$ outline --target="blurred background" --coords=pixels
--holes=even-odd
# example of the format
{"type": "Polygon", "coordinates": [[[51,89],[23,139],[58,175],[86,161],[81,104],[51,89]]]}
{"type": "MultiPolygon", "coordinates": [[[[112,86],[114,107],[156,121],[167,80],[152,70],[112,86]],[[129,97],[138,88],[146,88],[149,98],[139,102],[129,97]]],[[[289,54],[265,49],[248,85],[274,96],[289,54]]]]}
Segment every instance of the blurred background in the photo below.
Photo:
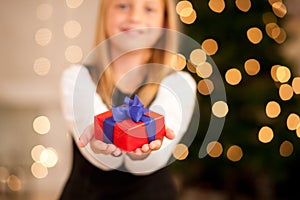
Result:
{"type": "MultiPolygon", "coordinates": [[[[300,96],[300,2],[296,0],[192,0],[179,2],[176,8],[186,34],[196,40],[217,65],[223,79],[227,95],[227,100],[218,111],[211,109],[210,94],[214,93],[214,84],[209,78],[212,73],[209,67],[187,65],[182,69],[192,74],[198,84],[198,96],[200,101],[201,117],[199,129],[195,139],[189,148],[182,144],[173,155],[178,160],[171,165],[180,193],[180,198],[185,200],[194,199],[298,199],[300,156],[300,96]],[[226,120],[220,139],[209,143],[207,156],[200,159],[198,155],[212,113],[226,120]]],[[[70,172],[71,154],[71,139],[67,134],[60,108],[59,91],[59,83],[61,72],[72,64],[80,63],[87,55],[93,46],[98,1],[72,0],[57,1],[49,0],[27,1],[1,0],[0,13],[0,56],[1,60],[0,81],[0,199],[57,199],[64,183],[70,172]]]]}

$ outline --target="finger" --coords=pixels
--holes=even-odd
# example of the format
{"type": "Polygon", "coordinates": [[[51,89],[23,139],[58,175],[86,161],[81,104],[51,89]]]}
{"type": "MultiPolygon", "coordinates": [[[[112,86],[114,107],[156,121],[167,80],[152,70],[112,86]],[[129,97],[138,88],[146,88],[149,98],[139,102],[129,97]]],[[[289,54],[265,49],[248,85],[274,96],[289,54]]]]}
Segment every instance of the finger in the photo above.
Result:
{"type": "Polygon", "coordinates": [[[122,152],[119,148],[116,148],[112,153],[112,155],[116,157],[121,156],[122,152]]]}
{"type": "Polygon", "coordinates": [[[143,153],[146,153],[150,151],[150,149],[149,144],[144,144],[141,149],[143,153]]]}
{"type": "Polygon", "coordinates": [[[170,139],[168,140],[173,140],[175,138],[175,134],[173,130],[169,128],[166,128],[166,138],[170,139]]]}
{"type": "Polygon", "coordinates": [[[137,155],[142,155],[142,150],[139,148],[138,148],[133,152],[137,155]]]}
{"type": "Polygon", "coordinates": [[[116,146],[112,144],[108,144],[106,150],[105,149],[105,154],[110,154],[114,151],[115,151],[117,147],[116,146]]]}
{"type": "Polygon", "coordinates": [[[105,143],[99,140],[93,139],[92,140],[90,143],[91,148],[94,153],[98,154],[102,153],[103,155],[108,147],[108,144],[105,143]]]}
{"type": "Polygon", "coordinates": [[[157,150],[161,147],[162,141],[163,140],[156,140],[152,141],[149,145],[150,149],[153,150],[157,150]]]}
{"type": "Polygon", "coordinates": [[[85,129],[83,133],[79,138],[78,142],[77,143],[79,147],[84,147],[90,142],[94,135],[94,128],[92,123],[91,125],[90,125],[85,129]]]}

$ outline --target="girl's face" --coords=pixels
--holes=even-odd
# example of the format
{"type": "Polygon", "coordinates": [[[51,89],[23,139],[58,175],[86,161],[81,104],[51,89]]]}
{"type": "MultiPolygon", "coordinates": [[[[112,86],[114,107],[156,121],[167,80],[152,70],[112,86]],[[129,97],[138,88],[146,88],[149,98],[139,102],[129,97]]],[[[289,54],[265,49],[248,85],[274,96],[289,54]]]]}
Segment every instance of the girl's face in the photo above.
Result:
{"type": "Polygon", "coordinates": [[[106,33],[106,37],[109,38],[117,34],[122,33],[122,42],[128,43],[133,41],[136,43],[142,42],[144,46],[147,40],[147,45],[154,42],[158,39],[160,34],[153,33],[153,29],[148,29],[153,27],[158,28],[163,28],[165,21],[165,5],[164,0],[107,0],[111,1],[109,5],[107,10],[105,23],[106,33]]]}

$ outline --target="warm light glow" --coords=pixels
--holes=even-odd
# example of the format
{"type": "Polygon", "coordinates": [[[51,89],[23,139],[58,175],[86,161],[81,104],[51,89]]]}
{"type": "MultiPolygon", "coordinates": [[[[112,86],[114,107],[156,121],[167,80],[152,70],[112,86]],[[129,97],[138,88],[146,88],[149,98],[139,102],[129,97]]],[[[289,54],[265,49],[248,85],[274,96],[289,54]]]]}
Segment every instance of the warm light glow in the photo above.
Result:
{"type": "Polygon", "coordinates": [[[196,67],[196,72],[198,76],[202,78],[206,78],[210,77],[213,72],[213,69],[211,64],[207,62],[205,62],[201,64],[196,67]]]}
{"type": "Polygon", "coordinates": [[[233,68],[231,69],[230,69],[226,72],[225,77],[227,83],[231,85],[236,85],[240,83],[242,79],[242,75],[240,71],[238,69],[234,68],[233,68]]]}
{"type": "Polygon", "coordinates": [[[7,168],[5,167],[0,167],[0,183],[6,183],[7,179],[9,176],[9,172],[7,168]]]}
{"type": "Polygon", "coordinates": [[[244,12],[248,12],[250,10],[251,6],[251,1],[249,0],[236,0],[235,3],[238,9],[244,12]]]}
{"type": "Polygon", "coordinates": [[[296,130],[297,137],[300,138],[300,124],[299,124],[296,130]]]}
{"type": "Polygon", "coordinates": [[[280,155],[283,157],[289,157],[293,152],[293,148],[294,150],[293,144],[289,141],[285,141],[280,145],[280,149],[279,152],[280,150],[280,155]]]}
{"type": "Polygon", "coordinates": [[[197,14],[195,10],[193,9],[190,14],[189,16],[184,16],[180,15],[180,19],[183,23],[187,24],[191,24],[194,23],[197,18],[197,14]]]}
{"type": "Polygon", "coordinates": [[[51,63],[50,63],[49,59],[48,59],[44,57],[41,57],[37,59],[34,62],[33,68],[34,72],[38,75],[43,76],[47,75],[49,72],[51,67],[51,63]]]}
{"type": "Polygon", "coordinates": [[[287,37],[286,31],[282,28],[280,28],[280,30],[279,35],[275,38],[273,39],[279,44],[281,44],[285,42],[287,37]]]}
{"type": "Polygon", "coordinates": [[[278,103],[274,101],[270,101],[266,106],[266,115],[270,118],[274,118],[278,117],[281,112],[281,108],[279,104],[278,103]]]}
{"type": "Polygon", "coordinates": [[[204,40],[202,44],[202,48],[206,51],[207,55],[212,55],[216,54],[216,53],[218,50],[218,43],[213,39],[208,39],[204,40]]]}
{"type": "Polygon", "coordinates": [[[76,8],[80,6],[83,2],[83,0],[66,0],[66,3],[69,8],[76,8]]]}
{"type": "Polygon", "coordinates": [[[292,82],[292,87],[295,94],[300,94],[300,77],[295,77],[292,82]]]}
{"type": "Polygon", "coordinates": [[[53,11],[53,6],[49,4],[44,3],[46,4],[41,4],[37,7],[36,14],[37,18],[40,20],[44,21],[50,19],[52,15],[53,11]]]}
{"type": "Polygon", "coordinates": [[[260,63],[255,59],[250,59],[246,61],[244,65],[245,70],[248,75],[253,76],[257,74],[260,70],[260,63]]]}
{"type": "Polygon", "coordinates": [[[182,17],[189,17],[192,13],[194,10],[192,7],[187,7],[183,9],[182,9],[179,15],[182,17]]]}
{"type": "Polygon", "coordinates": [[[208,4],[211,10],[217,13],[221,13],[225,8],[225,1],[223,0],[210,0],[208,4]]]}
{"type": "Polygon", "coordinates": [[[205,52],[206,51],[204,51],[201,49],[196,49],[192,51],[190,55],[190,60],[192,63],[193,64],[197,66],[198,66],[206,61],[207,56],[205,52]]]}
{"type": "Polygon", "coordinates": [[[33,147],[31,151],[31,155],[32,159],[36,162],[39,162],[40,160],[40,156],[42,152],[46,149],[43,145],[37,145],[33,147]]]}
{"type": "Polygon", "coordinates": [[[202,79],[204,80],[200,80],[198,83],[198,86],[197,87],[200,94],[205,95],[209,95],[213,92],[214,88],[214,85],[212,81],[208,79],[202,79]]]}
{"type": "Polygon", "coordinates": [[[79,46],[73,45],[67,48],[65,52],[65,56],[66,60],[73,64],[76,63],[80,62],[83,56],[83,54],[82,50],[79,46]]]}
{"type": "Polygon", "coordinates": [[[219,101],[215,103],[214,103],[212,107],[212,112],[216,117],[220,118],[225,117],[228,113],[229,109],[227,103],[223,101],[219,101]]]}
{"type": "Polygon", "coordinates": [[[48,171],[47,167],[46,167],[40,163],[38,162],[34,162],[31,167],[31,171],[34,177],[40,179],[44,178],[48,175],[48,171]]]}
{"type": "Polygon", "coordinates": [[[181,16],[182,9],[183,10],[189,8],[193,8],[193,7],[190,1],[182,0],[184,1],[179,1],[176,6],[176,10],[177,14],[181,16]]]}
{"type": "Polygon", "coordinates": [[[264,143],[268,143],[273,139],[274,135],[273,130],[269,127],[265,126],[261,128],[258,134],[258,138],[260,142],[264,143]]]}
{"type": "Polygon", "coordinates": [[[276,76],[279,81],[279,82],[284,83],[288,82],[289,81],[291,77],[291,73],[290,69],[284,66],[281,66],[277,68],[276,72],[276,76]]]}
{"type": "Polygon", "coordinates": [[[279,65],[275,65],[273,66],[272,66],[271,71],[271,75],[272,79],[276,82],[280,82],[279,81],[277,77],[277,69],[281,66],[279,65]]]}
{"type": "Polygon", "coordinates": [[[190,72],[195,73],[196,73],[196,68],[191,62],[187,62],[187,68],[190,72]]]}
{"type": "Polygon", "coordinates": [[[264,24],[273,23],[277,23],[277,17],[271,12],[266,12],[268,13],[264,13],[263,16],[263,20],[264,24]]]}
{"type": "Polygon", "coordinates": [[[186,61],[185,57],[181,54],[175,54],[171,56],[170,65],[171,68],[177,70],[177,71],[182,70],[184,69],[186,65],[186,61]]]}
{"type": "Polygon", "coordinates": [[[272,9],[275,15],[281,18],[282,18],[287,14],[287,10],[286,6],[281,2],[279,1],[277,2],[276,2],[272,4],[272,9]]]}
{"type": "Polygon", "coordinates": [[[208,155],[214,158],[216,158],[220,156],[222,154],[223,150],[222,144],[217,141],[212,141],[214,142],[210,142],[207,146],[206,150],[207,150],[208,155]]]}
{"type": "Polygon", "coordinates": [[[227,151],[227,158],[232,161],[235,162],[239,161],[242,157],[243,156],[243,152],[241,148],[239,146],[235,145],[231,146],[227,151]]]}
{"type": "Polygon", "coordinates": [[[178,160],[183,160],[187,158],[185,157],[187,157],[189,153],[188,148],[185,144],[177,144],[174,150],[173,151],[173,157],[177,159],[178,160]]]}
{"type": "Polygon", "coordinates": [[[262,31],[258,28],[257,27],[253,27],[253,28],[248,29],[247,33],[247,37],[250,42],[254,44],[256,44],[260,43],[263,37],[262,31]]]}
{"type": "Polygon", "coordinates": [[[267,24],[266,23],[265,30],[267,34],[270,38],[274,39],[279,36],[280,32],[280,28],[276,23],[272,22],[267,24]]]}
{"type": "Polygon", "coordinates": [[[292,86],[291,86],[288,84],[284,84],[280,86],[279,90],[279,94],[280,98],[284,101],[286,101],[290,100],[293,96],[294,94],[292,86]]]}
{"type": "Polygon", "coordinates": [[[46,167],[51,168],[49,167],[54,167],[56,164],[58,160],[57,154],[55,150],[56,149],[50,148],[46,148],[48,149],[44,149],[41,153],[40,156],[40,160],[41,164],[42,164],[46,167]]]}
{"type": "Polygon", "coordinates": [[[35,35],[35,39],[36,43],[42,46],[45,46],[49,44],[52,38],[52,34],[51,30],[50,30],[46,28],[42,28],[38,30],[35,35]]]}
{"type": "Polygon", "coordinates": [[[287,128],[292,131],[296,130],[300,125],[300,119],[298,115],[294,113],[292,113],[288,116],[287,121],[287,128]]]}
{"type": "Polygon", "coordinates": [[[7,180],[7,184],[10,190],[15,191],[20,191],[22,188],[22,183],[20,179],[20,178],[15,175],[10,175],[7,180]]]}
{"type": "Polygon", "coordinates": [[[71,38],[75,38],[80,34],[81,30],[81,26],[80,23],[75,20],[71,20],[67,22],[64,25],[64,33],[67,37],[73,39],[71,38]]]}
{"type": "Polygon", "coordinates": [[[269,4],[271,5],[277,2],[282,2],[282,0],[268,0],[269,4]]]}
{"type": "Polygon", "coordinates": [[[33,122],[33,127],[34,131],[38,133],[39,134],[45,134],[49,132],[51,125],[49,120],[48,117],[44,116],[40,116],[36,118],[35,118],[33,122]]]}

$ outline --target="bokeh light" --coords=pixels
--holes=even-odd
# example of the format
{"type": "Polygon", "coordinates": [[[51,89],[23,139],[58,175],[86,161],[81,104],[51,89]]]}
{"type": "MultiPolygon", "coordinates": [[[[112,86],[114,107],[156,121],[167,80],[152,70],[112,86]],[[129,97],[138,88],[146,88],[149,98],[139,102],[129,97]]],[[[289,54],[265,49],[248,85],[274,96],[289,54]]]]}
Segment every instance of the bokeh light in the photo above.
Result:
{"type": "Polygon", "coordinates": [[[40,160],[41,164],[42,164],[46,167],[51,168],[49,167],[54,167],[56,164],[58,160],[58,157],[56,152],[55,149],[51,148],[46,148],[48,149],[44,149],[41,153],[40,156],[40,160]]]}
{"type": "Polygon", "coordinates": [[[250,10],[251,6],[251,1],[249,0],[236,0],[235,3],[238,9],[244,12],[248,12],[250,10]]]}
{"type": "Polygon", "coordinates": [[[207,146],[206,150],[207,150],[208,155],[214,158],[216,158],[220,156],[222,154],[223,150],[222,144],[217,141],[214,141],[210,142],[207,146]]]}
{"type": "Polygon", "coordinates": [[[258,136],[259,141],[263,143],[268,143],[273,139],[274,135],[273,131],[270,127],[266,126],[262,127],[259,131],[258,136]]]}
{"type": "Polygon", "coordinates": [[[280,28],[280,30],[279,35],[275,38],[273,39],[279,44],[281,44],[285,42],[287,38],[287,36],[286,31],[282,28],[280,28]]]}
{"type": "Polygon", "coordinates": [[[267,103],[265,111],[267,116],[270,118],[274,118],[278,117],[281,112],[281,108],[279,104],[280,103],[278,103],[274,101],[271,101],[267,103]]]}
{"type": "Polygon", "coordinates": [[[51,125],[48,117],[44,116],[40,116],[34,119],[32,124],[33,126],[33,130],[39,134],[45,134],[49,132],[51,127],[51,125]]]}
{"type": "Polygon", "coordinates": [[[290,80],[291,76],[291,72],[289,68],[284,66],[279,66],[276,71],[276,76],[279,82],[284,83],[288,82],[290,80]]]}
{"type": "Polygon", "coordinates": [[[250,42],[254,44],[256,44],[260,43],[263,37],[262,31],[258,28],[257,27],[253,27],[247,30],[247,37],[250,42]]]}
{"type": "Polygon", "coordinates": [[[258,73],[260,70],[260,63],[255,59],[250,59],[246,61],[244,65],[245,70],[248,75],[253,76],[257,74],[258,74],[258,73]]]}
{"type": "Polygon", "coordinates": [[[44,21],[50,19],[52,15],[53,11],[53,6],[49,4],[43,3],[45,4],[41,4],[37,7],[36,14],[37,18],[42,21],[44,21]]]}
{"type": "Polygon", "coordinates": [[[214,85],[212,81],[208,79],[204,79],[199,81],[197,86],[198,90],[199,93],[203,95],[209,95],[213,92],[214,88],[214,85]]]}
{"type": "Polygon", "coordinates": [[[202,44],[202,48],[206,51],[207,55],[212,55],[216,54],[216,53],[218,50],[218,43],[213,39],[207,39],[203,41],[202,44]]]}
{"type": "Polygon", "coordinates": [[[186,61],[185,57],[181,54],[175,54],[171,56],[170,65],[171,68],[179,71],[184,69],[186,65],[186,61]]]}
{"type": "Polygon", "coordinates": [[[34,62],[33,67],[34,72],[38,75],[43,76],[47,75],[49,73],[51,66],[50,60],[44,57],[39,57],[41,58],[37,58],[34,62]]]}
{"type": "Polygon", "coordinates": [[[78,8],[83,2],[83,0],[66,0],[66,3],[69,8],[78,8]]]}
{"type": "Polygon", "coordinates": [[[229,109],[227,103],[223,101],[218,101],[214,103],[212,107],[212,112],[216,117],[221,118],[225,117],[228,113],[229,109]]]}
{"type": "Polygon", "coordinates": [[[282,84],[279,89],[279,94],[280,98],[284,101],[286,101],[290,100],[293,96],[294,94],[292,86],[291,86],[288,84],[282,84]]]}
{"type": "Polygon", "coordinates": [[[81,60],[83,56],[83,54],[82,50],[79,46],[73,45],[68,47],[67,48],[65,52],[65,57],[68,62],[69,60],[69,62],[74,64],[75,63],[79,63],[81,60]]]}
{"type": "Polygon", "coordinates": [[[192,63],[193,64],[197,66],[198,66],[206,61],[207,57],[206,52],[201,49],[196,49],[192,51],[190,55],[190,60],[192,63]]]}
{"type": "Polygon", "coordinates": [[[295,114],[296,113],[291,113],[288,117],[286,122],[287,126],[288,129],[292,131],[296,130],[299,126],[300,124],[300,120],[299,115],[295,114]]]}
{"type": "Polygon", "coordinates": [[[40,179],[44,178],[48,175],[48,171],[47,167],[46,167],[42,164],[38,162],[34,162],[31,166],[31,171],[34,177],[38,179],[40,179]]]}
{"type": "Polygon", "coordinates": [[[185,144],[177,144],[173,151],[173,157],[177,159],[178,160],[183,160],[187,158],[185,157],[187,157],[189,153],[188,148],[185,144]]]}
{"type": "Polygon", "coordinates": [[[273,66],[272,66],[271,71],[271,75],[272,79],[276,82],[280,82],[279,81],[277,77],[277,69],[281,66],[279,65],[275,65],[273,66]]]}
{"type": "Polygon", "coordinates": [[[292,87],[295,94],[300,94],[300,77],[295,77],[292,82],[292,87]]]}
{"type": "Polygon", "coordinates": [[[287,141],[282,142],[282,145],[281,143],[279,151],[281,156],[284,157],[288,157],[292,154],[294,149],[293,144],[289,141],[285,140],[287,141]]]}
{"type": "Polygon", "coordinates": [[[226,4],[225,6],[225,1],[223,0],[209,0],[209,3],[208,4],[210,9],[214,12],[219,13],[223,12],[223,9],[224,11],[226,4]]]}
{"type": "Polygon", "coordinates": [[[272,9],[274,13],[277,17],[283,18],[287,13],[287,9],[283,2],[279,1],[278,1],[274,3],[272,3],[272,9]]]}
{"type": "Polygon", "coordinates": [[[7,168],[2,166],[0,168],[0,183],[6,183],[7,179],[9,176],[9,172],[7,168]]]}
{"type": "Polygon", "coordinates": [[[226,82],[231,85],[236,85],[240,83],[242,79],[242,75],[240,71],[236,68],[231,68],[233,69],[230,69],[226,72],[225,77],[226,82]]]}
{"type": "Polygon", "coordinates": [[[40,45],[41,46],[45,46],[49,44],[52,38],[52,34],[51,30],[50,30],[47,28],[42,28],[38,30],[35,35],[35,39],[36,43],[40,45]]]}
{"type": "Polygon", "coordinates": [[[236,145],[233,145],[229,147],[227,151],[227,158],[232,161],[235,162],[239,161],[243,156],[243,152],[241,148],[242,147],[240,147],[236,145]]]}
{"type": "Polygon", "coordinates": [[[40,156],[42,152],[46,149],[43,145],[37,145],[33,147],[31,151],[31,155],[32,159],[36,162],[39,162],[40,160],[40,156]]]}
{"type": "Polygon", "coordinates": [[[193,8],[190,14],[191,15],[186,16],[182,15],[180,15],[180,19],[183,23],[187,24],[191,24],[194,23],[197,18],[197,14],[195,10],[193,8]]]}
{"type": "Polygon", "coordinates": [[[196,67],[196,72],[198,76],[202,78],[206,78],[210,77],[213,72],[213,69],[211,64],[207,62],[205,62],[201,64],[196,67]]]}
{"type": "Polygon", "coordinates": [[[193,9],[193,7],[190,1],[184,0],[183,1],[179,1],[176,5],[176,11],[178,15],[181,15],[181,13],[184,9],[188,9],[189,8],[193,9]]]}
{"type": "Polygon", "coordinates": [[[33,128],[36,133],[40,134],[44,134],[48,133],[51,127],[50,121],[49,121],[48,117],[44,116],[38,116],[40,117],[36,117],[33,122],[33,128]]]}
{"type": "Polygon", "coordinates": [[[191,62],[187,62],[187,69],[192,73],[196,73],[196,69],[195,64],[194,66],[191,62]]]}
{"type": "Polygon", "coordinates": [[[263,14],[263,20],[264,24],[273,23],[277,23],[277,17],[271,12],[267,12],[263,14]]]}
{"type": "Polygon", "coordinates": [[[21,190],[23,186],[22,187],[22,183],[19,177],[13,174],[9,176],[7,180],[7,185],[10,190],[15,191],[19,191],[21,190]]]}
{"type": "Polygon", "coordinates": [[[78,21],[74,20],[69,20],[71,21],[67,21],[64,25],[64,33],[67,37],[72,39],[77,37],[80,33],[82,28],[81,27],[80,23],[78,21]]]}

